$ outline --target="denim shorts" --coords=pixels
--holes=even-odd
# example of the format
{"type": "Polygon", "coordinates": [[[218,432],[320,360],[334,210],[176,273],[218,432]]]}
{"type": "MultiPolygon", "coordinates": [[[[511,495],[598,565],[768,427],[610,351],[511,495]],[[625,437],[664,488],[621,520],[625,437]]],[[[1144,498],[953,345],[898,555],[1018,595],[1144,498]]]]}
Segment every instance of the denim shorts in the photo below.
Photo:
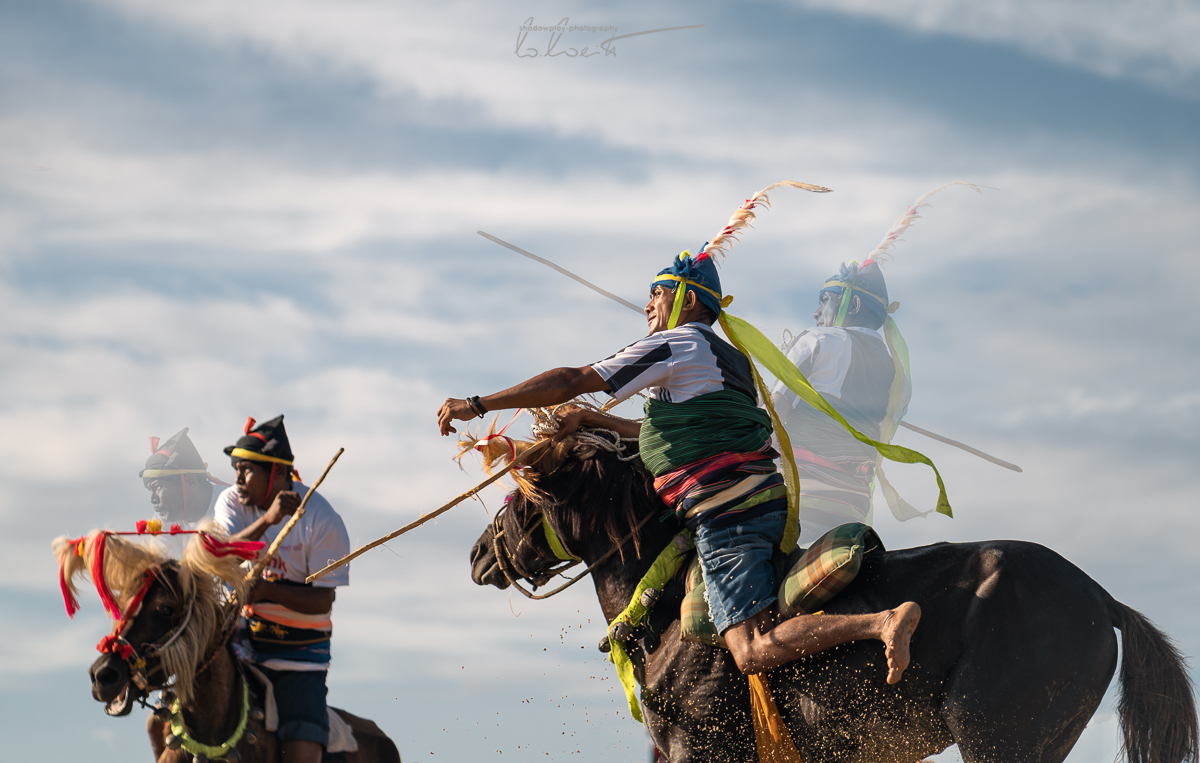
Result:
{"type": "Polygon", "coordinates": [[[280,742],[295,740],[312,741],[327,747],[329,728],[328,724],[326,670],[307,671],[276,670],[258,667],[272,681],[279,718],[279,727],[276,733],[280,742]]]}
{"type": "Polygon", "coordinates": [[[711,528],[703,524],[697,527],[694,537],[701,564],[710,615],[718,632],[722,635],[734,625],[749,619],[776,602],[778,584],[772,561],[773,554],[782,539],[787,522],[787,511],[780,511],[752,518],[731,526],[711,528]]]}

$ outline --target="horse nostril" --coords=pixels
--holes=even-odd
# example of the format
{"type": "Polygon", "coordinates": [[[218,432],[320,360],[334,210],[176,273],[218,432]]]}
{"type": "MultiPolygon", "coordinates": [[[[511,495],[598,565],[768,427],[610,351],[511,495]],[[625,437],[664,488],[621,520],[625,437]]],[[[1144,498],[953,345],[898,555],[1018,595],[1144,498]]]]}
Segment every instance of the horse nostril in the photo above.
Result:
{"type": "Polygon", "coordinates": [[[479,540],[475,543],[470,552],[470,560],[473,565],[477,563],[481,558],[492,551],[492,533],[490,527],[479,540]]]}
{"type": "Polygon", "coordinates": [[[107,665],[94,673],[94,681],[98,686],[109,687],[116,685],[121,682],[122,678],[119,670],[107,665]]]}

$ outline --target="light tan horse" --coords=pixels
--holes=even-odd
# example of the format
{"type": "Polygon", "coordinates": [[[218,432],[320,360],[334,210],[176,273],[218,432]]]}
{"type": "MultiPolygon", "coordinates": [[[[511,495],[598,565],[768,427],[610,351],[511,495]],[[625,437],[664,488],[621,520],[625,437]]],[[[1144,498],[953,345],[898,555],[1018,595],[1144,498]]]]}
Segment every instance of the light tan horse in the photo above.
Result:
{"type": "MultiPolygon", "coordinates": [[[[201,754],[211,760],[274,763],[280,754],[277,739],[266,727],[265,696],[261,686],[236,659],[228,643],[235,620],[225,602],[229,592],[244,602],[248,590],[242,561],[255,556],[262,545],[231,542],[216,532],[195,533],[179,560],[171,559],[154,539],[142,544],[102,530],[77,539],[58,538],[53,542],[69,613],[76,607],[77,580],[87,573],[115,622],[113,632],[98,644],[102,655],[91,667],[92,693],[110,715],[128,715],[135,700],[145,700],[152,691],[163,690],[163,700],[146,723],[156,760],[183,762],[201,754]]],[[[373,722],[336,710],[352,729],[358,750],[341,756],[347,763],[394,762],[401,760],[394,744],[373,722]]]]}

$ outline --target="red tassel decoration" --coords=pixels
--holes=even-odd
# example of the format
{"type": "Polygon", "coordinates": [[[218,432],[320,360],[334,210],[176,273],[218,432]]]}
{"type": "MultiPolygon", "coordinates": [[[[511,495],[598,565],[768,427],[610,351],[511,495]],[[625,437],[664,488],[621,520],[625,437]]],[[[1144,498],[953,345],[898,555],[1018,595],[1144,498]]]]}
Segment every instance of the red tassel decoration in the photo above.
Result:
{"type": "Polygon", "coordinates": [[[206,551],[215,557],[222,557],[233,555],[245,560],[254,560],[260,551],[267,546],[263,541],[237,541],[223,542],[217,540],[207,533],[199,532],[200,537],[206,551]]]}
{"type": "Polygon", "coordinates": [[[62,592],[67,613],[70,618],[73,618],[75,613],[79,611],[80,605],[78,601],[72,594],[67,582],[64,569],[60,566],[60,587],[62,592]]]}
{"type": "Polygon", "coordinates": [[[95,541],[91,574],[102,603],[106,609],[114,619],[118,619],[122,616],[120,610],[106,582],[104,572],[104,562],[105,548],[108,532],[101,532],[95,541]]]}
{"type": "Polygon", "coordinates": [[[128,660],[133,652],[132,645],[120,643],[117,640],[118,636],[114,633],[104,637],[96,646],[97,651],[103,653],[112,653],[117,655],[123,659],[128,660]]]}
{"type": "Polygon", "coordinates": [[[150,450],[153,455],[157,450],[160,442],[160,438],[155,436],[149,436],[150,444],[150,450]]]}
{"type": "Polygon", "coordinates": [[[251,430],[256,424],[256,420],[252,417],[248,417],[244,430],[244,434],[249,435],[251,430]]]}
{"type": "Polygon", "coordinates": [[[497,433],[486,436],[476,444],[475,449],[483,453],[485,443],[493,439],[502,439],[508,444],[510,451],[510,461],[516,458],[515,442],[509,437],[500,433],[497,433]]]}

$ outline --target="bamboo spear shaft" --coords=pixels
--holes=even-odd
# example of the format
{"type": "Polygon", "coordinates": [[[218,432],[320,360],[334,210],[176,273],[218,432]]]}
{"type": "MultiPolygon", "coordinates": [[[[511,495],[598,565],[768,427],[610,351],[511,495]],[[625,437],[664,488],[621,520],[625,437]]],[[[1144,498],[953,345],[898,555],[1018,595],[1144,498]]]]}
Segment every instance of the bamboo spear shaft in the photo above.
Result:
{"type": "MultiPolygon", "coordinates": [[[[542,451],[552,443],[552,438],[546,438],[516,457],[503,469],[433,512],[423,515],[417,520],[360,548],[343,558],[332,563],[306,578],[305,582],[310,583],[324,576],[333,570],[341,567],[362,554],[414,529],[439,516],[502,477],[518,465],[522,461],[542,451]]],[[[613,397],[600,408],[601,413],[607,412],[620,402],[613,397]]]]}
{"type": "Polygon", "coordinates": [[[1019,466],[995,457],[965,444],[952,439],[921,428],[901,420],[900,426],[917,433],[960,449],[990,462],[1019,473],[1024,471],[1019,466]]]}
{"type": "Polygon", "coordinates": [[[315,492],[344,451],[344,447],[339,449],[315,483],[308,490],[297,509],[291,516],[280,532],[272,542],[266,553],[254,566],[246,577],[247,582],[256,580],[279,549],[284,539],[292,530],[304,514],[306,505],[309,499],[315,492]]]}
{"type": "Polygon", "coordinates": [[[529,457],[542,451],[551,444],[551,440],[547,438],[531,447],[515,458],[503,469],[436,510],[427,514],[397,530],[382,537],[356,550],[347,556],[328,565],[319,571],[307,577],[305,582],[310,583],[324,576],[333,570],[343,566],[362,554],[414,529],[439,516],[463,501],[477,494],[480,490],[498,480],[529,457]]]}

